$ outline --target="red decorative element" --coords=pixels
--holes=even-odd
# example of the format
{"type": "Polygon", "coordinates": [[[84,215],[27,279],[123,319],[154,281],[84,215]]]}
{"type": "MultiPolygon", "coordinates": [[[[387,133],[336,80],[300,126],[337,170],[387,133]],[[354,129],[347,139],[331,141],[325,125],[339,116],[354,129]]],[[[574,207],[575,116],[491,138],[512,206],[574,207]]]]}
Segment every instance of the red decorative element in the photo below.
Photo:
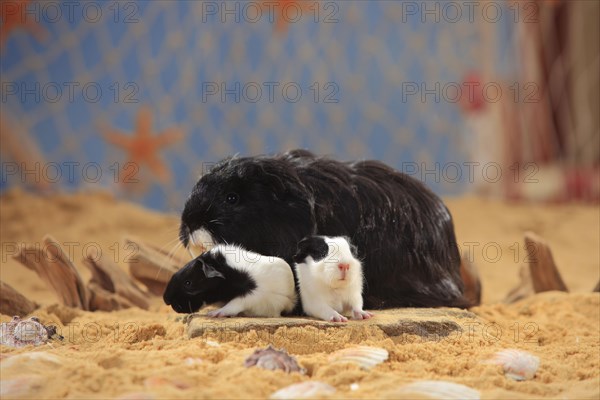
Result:
{"type": "Polygon", "coordinates": [[[165,183],[170,179],[171,175],[170,171],[161,158],[159,154],[161,149],[165,148],[179,141],[183,138],[183,133],[177,128],[169,128],[155,135],[152,134],[152,111],[147,107],[142,107],[138,113],[135,131],[133,136],[125,134],[117,130],[110,129],[106,129],[103,135],[106,141],[125,150],[128,154],[128,160],[138,166],[146,165],[161,183],[165,183]]]}
{"type": "Polygon", "coordinates": [[[480,112],[485,108],[486,104],[483,94],[483,85],[479,73],[475,72],[470,72],[464,78],[462,86],[460,102],[461,107],[466,114],[474,112],[480,112]]]}
{"type": "MultiPolygon", "coordinates": [[[[39,25],[35,14],[39,9],[39,7],[27,7],[31,4],[31,0],[10,0],[8,1],[2,1],[0,5],[0,20],[2,24],[0,28],[0,49],[2,49],[10,33],[14,30],[22,28],[30,32],[39,41],[45,40],[46,36],[46,30],[39,25]]],[[[39,15],[37,19],[39,20],[39,15]]]]}
{"type": "Polygon", "coordinates": [[[286,32],[290,23],[305,21],[309,20],[314,21],[315,17],[323,18],[318,14],[322,12],[320,1],[284,0],[275,0],[269,1],[267,0],[262,2],[262,8],[266,11],[269,18],[273,18],[274,22],[274,31],[280,33],[286,32]]]}

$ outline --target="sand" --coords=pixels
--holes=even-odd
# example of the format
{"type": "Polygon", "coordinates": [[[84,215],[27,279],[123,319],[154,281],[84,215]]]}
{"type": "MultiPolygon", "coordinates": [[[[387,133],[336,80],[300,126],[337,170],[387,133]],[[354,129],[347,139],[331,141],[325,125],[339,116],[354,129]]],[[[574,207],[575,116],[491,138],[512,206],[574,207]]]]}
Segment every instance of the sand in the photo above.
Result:
{"type": "MultiPolygon", "coordinates": [[[[463,333],[428,340],[417,335],[387,336],[377,325],[355,323],[349,328],[279,328],[267,334],[254,328],[232,336],[216,331],[190,340],[181,318],[155,298],[149,311],[131,309],[114,312],[84,312],[57,305],[58,300],[35,274],[11,259],[15,245],[40,243],[43,236],[49,233],[71,250],[72,259],[80,266],[85,252],[101,248],[104,256],[113,257],[126,270],[128,252],[119,241],[126,235],[134,235],[170,251],[177,243],[178,216],[153,212],[103,193],[56,194],[43,197],[16,189],[0,195],[1,279],[41,305],[35,313],[43,322],[57,324],[66,340],[35,348],[13,349],[1,346],[1,397],[42,398],[264,398],[286,385],[309,380],[326,382],[338,390],[330,398],[398,398],[400,386],[421,379],[443,380],[464,384],[480,392],[483,398],[600,398],[600,294],[590,292],[600,278],[600,214],[597,206],[569,205],[510,204],[471,197],[446,199],[455,219],[458,240],[463,250],[471,249],[483,283],[483,304],[470,310],[481,323],[469,323],[456,319],[463,333]],[[541,293],[511,305],[501,304],[501,299],[518,281],[518,270],[524,262],[523,233],[529,229],[548,240],[558,266],[571,293],[553,292],[541,293]],[[304,375],[244,368],[243,361],[255,348],[270,344],[288,349],[308,372],[304,375]],[[499,366],[483,363],[497,351],[509,348],[523,349],[540,357],[540,365],[534,379],[518,383],[504,376],[499,366]],[[329,359],[333,350],[360,344],[388,349],[390,359],[368,371],[349,364],[332,364],[329,359]]],[[[86,269],[80,268],[85,281],[88,277],[86,269]]],[[[2,323],[11,316],[1,315],[2,323]]]]}

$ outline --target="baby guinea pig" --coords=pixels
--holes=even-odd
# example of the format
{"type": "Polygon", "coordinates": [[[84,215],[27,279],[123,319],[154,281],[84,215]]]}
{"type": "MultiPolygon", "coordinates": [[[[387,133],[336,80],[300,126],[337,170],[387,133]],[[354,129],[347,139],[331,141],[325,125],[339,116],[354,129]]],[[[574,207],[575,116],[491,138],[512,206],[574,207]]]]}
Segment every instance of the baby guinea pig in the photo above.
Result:
{"type": "Polygon", "coordinates": [[[194,259],[173,275],[165,290],[163,298],[166,304],[171,306],[177,313],[191,313],[199,310],[204,304],[225,303],[222,308],[208,313],[210,317],[231,317],[242,313],[247,316],[266,317],[279,317],[282,312],[287,313],[292,311],[297,301],[293,275],[289,264],[280,258],[264,256],[246,250],[238,246],[228,245],[218,245],[194,259]]]}
{"type": "Polygon", "coordinates": [[[355,257],[348,241],[343,237],[310,236],[301,240],[298,245],[298,251],[294,258],[296,273],[303,310],[307,315],[328,321],[337,322],[346,322],[347,318],[343,314],[351,313],[353,319],[370,319],[374,314],[363,310],[362,290],[363,286],[363,276],[361,263],[355,257]]]}

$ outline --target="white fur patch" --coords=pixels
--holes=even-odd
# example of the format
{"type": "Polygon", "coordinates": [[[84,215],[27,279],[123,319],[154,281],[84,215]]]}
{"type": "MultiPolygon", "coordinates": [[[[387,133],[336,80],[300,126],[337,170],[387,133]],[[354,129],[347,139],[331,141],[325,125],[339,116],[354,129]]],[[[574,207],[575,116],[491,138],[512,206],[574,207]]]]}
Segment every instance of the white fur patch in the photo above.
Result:
{"type": "Polygon", "coordinates": [[[188,249],[194,258],[195,257],[204,252],[209,250],[215,246],[215,243],[210,232],[203,228],[196,230],[190,234],[189,238],[188,249]],[[195,254],[195,251],[198,251],[198,254],[195,254]]]}
{"type": "Polygon", "coordinates": [[[297,273],[300,294],[303,308],[306,314],[320,319],[336,321],[345,320],[342,314],[362,315],[363,311],[362,287],[363,283],[362,265],[352,254],[348,242],[342,237],[325,237],[325,241],[329,246],[329,251],[325,258],[316,262],[309,256],[304,263],[296,264],[295,268],[297,273]],[[349,267],[347,271],[343,272],[339,269],[339,264],[345,264],[349,267]]]}
{"type": "Polygon", "coordinates": [[[291,312],[295,306],[297,300],[295,290],[294,280],[291,268],[283,259],[270,256],[264,256],[233,245],[218,245],[211,249],[211,253],[222,253],[229,267],[248,273],[256,283],[257,288],[245,296],[233,299],[218,311],[222,312],[222,316],[232,316],[242,313],[247,316],[264,317],[279,317],[282,312],[291,312]]]}

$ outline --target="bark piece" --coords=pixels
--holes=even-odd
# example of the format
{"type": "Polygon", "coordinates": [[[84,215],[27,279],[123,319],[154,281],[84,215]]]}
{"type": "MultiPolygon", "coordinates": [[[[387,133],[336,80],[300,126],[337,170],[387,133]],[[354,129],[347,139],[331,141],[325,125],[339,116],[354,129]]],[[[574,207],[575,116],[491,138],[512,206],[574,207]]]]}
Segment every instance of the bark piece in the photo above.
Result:
{"type": "Polygon", "coordinates": [[[162,296],[167,285],[174,273],[186,263],[173,255],[169,257],[166,253],[155,247],[133,238],[126,238],[125,241],[126,246],[133,246],[134,251],[134,255],[130,258],[129,265],[131,275],[146,286],[150,292],[158,296],[162,296]]]}
{"type": "Polygon", "coordinates": [[[551,251],[546,241],[532,232],[525,232],[525,245],[527,251],[532,283],[535,293],[547,291],[556,290],[569,292],[563,280],[553,259],[551,251]]]}
{"type": "Polygon", "coordinates": [[[481,285],[478,271],[475,265],[468,258],[468,254],[463,254],[461,260],[460,273],[465,286],[464,295],[465,299],[468,301],[470,306],[476,306],[481,304],[481,285]]]}
{"type": "Polygon", "coordinates": [[[11,316],[18,316],[23,317],[31,313],[37,308],[36,304],[28,299],[12,287],[4,282],[0,281],[0,313],[11,316]]]}
{"type": "Polygon", "coordinates": [[[553,259],[550,248],[545,240],[532,232],[525,232],[525,246],[527,253],[527,265],[522,266],[520,272],[520,283],[508,293],[504,300],[507,303],[511,303],[536,293],[555,290],[569,292],[553,259]]]}
{"type": "MultiPolygon", "coordinates": [[[[92,278],[88,284],[88,288],[91,288],[93,284],[96,290],[99,287],[109,294],[113,294],[126,300],[118,302],[122,306],[118,308],[127,308],[126,305],[132,304],[140,308],[145,309],[150,308],[147,299],[149,295],[139,288],[127,273],[124,272],[120,267],[107,258],[96,260],[88,256],[84,261],[84,265],[89,268],[92,274],[92,278]]],[[[96,298],[102,294],[95,290],[96,298]]],[[[93,308],[91,302],[89,308],[93,308]]]]}
{"type": "Polygon", "coordinates": [[[63,305],[85,310],[89,310],[87,291],[77,270],[60,245],[55,239],[48,235],[43,238],[43,248],[22,248],[13,258],[38,274],[43,281],[50,286],[60,299],[63,305]]]}
{"type": "Polygon", "coordinates": [[[110,311],[129,308],[135,306],[130,301],[116,293],[112,293],[105,289],[95,282],[91,281],[88,284],[88,290],[90,294],[90,298],[89,301],[91,310],[96,311],[110,311]]]}

